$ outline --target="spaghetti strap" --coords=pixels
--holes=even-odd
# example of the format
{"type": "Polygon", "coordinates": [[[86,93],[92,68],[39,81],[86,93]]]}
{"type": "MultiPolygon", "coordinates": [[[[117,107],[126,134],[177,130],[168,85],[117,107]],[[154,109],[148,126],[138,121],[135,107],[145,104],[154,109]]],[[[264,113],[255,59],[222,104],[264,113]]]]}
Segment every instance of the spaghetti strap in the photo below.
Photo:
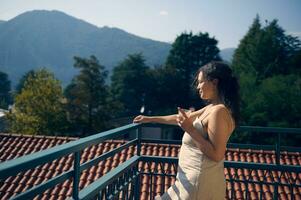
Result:
{"type": "MultiPolygon", "coordinates": [[[[201,118],[203,119],[200,119],[201,115],[196,117],[197,120],[199,120],[203,121],[211,112],[210,112],[206,113],[207,114],[203,117],[201,118]]],[[[203,114],[203,113],[202,112],[202,114],[203,114]]]]}

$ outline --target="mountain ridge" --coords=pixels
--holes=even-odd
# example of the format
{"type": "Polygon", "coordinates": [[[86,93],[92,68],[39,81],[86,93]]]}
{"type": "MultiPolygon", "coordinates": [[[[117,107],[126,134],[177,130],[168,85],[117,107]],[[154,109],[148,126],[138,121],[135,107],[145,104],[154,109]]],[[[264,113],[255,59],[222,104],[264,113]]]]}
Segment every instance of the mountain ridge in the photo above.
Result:
{"type": "MultiPolygon", "coordinates": [[[[0,21],[0,70],[8,73],[9,77],[12,81],[12,85],[15,86],[20,78],[29,70],[45,67],[51,70],[60,81],[65,85],[69,83],[77,71],[73,66],[73,56],[87,57],[94,55],[98,58],[101,65],[104,65],[109,72],[129,54],[138,53],[142,53],[146,61],[146,64],[152,67],[164,64],[169,52],[171,48],[171,44],[166,42],[158,41],[146,38],[130,33],[118,28],[105,26],[99,27],[85,21],[56,10],[33,10],[21,14],[7,21],[0,21]]],[[[222,50],[220,53],[223,58],[222,50]]]]}
{"type": "Polygon", "coordinates": [[[224,48],[226,49],[222,49],[220,52],[220,56],[222,57],[222,59],[230,63],[232,62],[232,59],[236,48],[224,48]]]}
{"type": "Polygon", "coordinates": [[[77,72],[73,67],[73,56],[87,57],[91,55],[95,55],[103,66],[109,71],[121,61],[129,54],[140,53],[144,55],[146,62],[149,66],[163,64],[171,46],[169,43],[159,42],[136,36],[120,29],[106,27],[100,28],[84,21],[73,17],[59,11],[51,11],[37,10],[23,13],[8,21],[1,24],[0,29],[0,43],[2,47],[0,51],[0,69],[8,73],[14,83],[27,71],[41,67],[50,68],[63,83],[67,84],[77,72]]]}

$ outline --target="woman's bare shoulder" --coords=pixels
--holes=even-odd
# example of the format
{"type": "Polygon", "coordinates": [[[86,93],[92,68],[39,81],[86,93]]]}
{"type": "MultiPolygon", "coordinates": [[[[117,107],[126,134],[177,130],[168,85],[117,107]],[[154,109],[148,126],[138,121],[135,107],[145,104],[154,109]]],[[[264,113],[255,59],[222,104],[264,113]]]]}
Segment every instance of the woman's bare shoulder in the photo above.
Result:
{"type": "Polygon", "coordinates": [[[228,109],[224,104],[216,104],[218,105],[214,105],[210,107],[210,110],[216,112],[221,112],[225,111],[230,113],[229,107],[228,109]]]}
{"type": "Polygon", "coordinates": [[[226,106],[222,104],[217,104],[219,105],[212,106],[211,109],[211,115],[210,117],[215,119],[216,120],[227,122],[228,125],[230,129],[233,129],[234,125],[233,119],[230,111],[226,106]]]}

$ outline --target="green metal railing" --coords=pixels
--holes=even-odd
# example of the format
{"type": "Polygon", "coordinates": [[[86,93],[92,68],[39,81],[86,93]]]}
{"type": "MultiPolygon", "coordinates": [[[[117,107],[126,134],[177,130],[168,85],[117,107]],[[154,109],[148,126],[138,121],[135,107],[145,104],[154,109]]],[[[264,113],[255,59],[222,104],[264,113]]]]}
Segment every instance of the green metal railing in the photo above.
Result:
{"type": "MultiPolygon", "coordinates": [[[[161,176],[167,176],[174,177],[175,174],[153,171],[146,172],[138,168],[139,162],[149,163],[154,162],[161,164],[168,163],[176,167],[177,163],[177,158],[158,157],[141,155],[141,143],[153,143],[180,144],[180,141],[172,141],[141,139],[141,127],[160,127],[164,128],[170,126],[154,124],[131,124],[97,134],[61,145],[39,152],[28,155],[12,160],[6,162],[0,163],[0,179],[4,180],[9,177],[52,161],[61,157],[73,154],[74,158],[73,169],[63,173],[45,182],[31,188],[25,192],[13,197],[13,199],[31,199],[58,184],[63,182],[68,179],[73,179],[73,188],[72,199],[114,199],[118,198],[123,199],[139,199],[140,195],[140,180],[141,175],[147,175],[152,177],[161,176]],[[81,172],[118,153],[131,146],[136,146],[137,150],[135,155],[95,181],[83,189],[79,191],[79,181],[81,172]],[[127,133],[130,131],[136,131],[135,138],[116,148],[84,163],[80,164],[81,152],[86,148],[103,142],[109,139],[114,139],[127,133]]],[[[263,170],[266,175],[276,172],[279,174],[278,180],[283,176],[289,173],[296,173],[298,178],[301,172],[301,166],[295,166],[281,165],[279,161],[280,159],[280,151],[286,149],[280,146],[281,142],[281,135],[289,133],[301,134],[301,129],[281,128],[249,127],[239,127],[237,131],[250,131],[275,133],[278,138],[277,143],[273,146],[246,145],[238,144],[229,144],[230,147],[268,149],[274,149],[276,153],[276,164],[270,164],[246,163],[225,161],[225,169],[234,171],[227,181],[231,184],[238,182],[242,182],[246,185],[251,184],[268,185],[272,185],[274,189],[273,199],[278,199],[278,186],[288,186],[293,191],[294,188],[300,189],[301,185],[297,183],[297,178],[291,178],[288,183],[283,183],[276,180],[272,182],[264,179],[260,180],[253,180],[250,178],[246,180],[240,180],[238,176],[235,172],[239,169],[249,170],[251,174],[255,170],[263,170]]],[[[232,187],[228,194],[228,198],[235,199],[234,187],[232,187]]],[[[248,199],[251,191],[245,190],[244,198],[248,199]]],[[[150,200],[155,193],[150,186],[150,200]]],[[[291,193],[291,199],[294,199],[293,192],[291,193]]],[[[161,193],[165,191],[164,187],[161,191],[161,193]]],[[[262,190],[260,200],[264,191],[262,190]]],[[[155,184],[152,181],[150,185],[155,184]]]]}
{"type": "MultiPolygon", "coordinates": [[[[90,199],[91,195],[95,193],[95,188],[101,190],[103,186],[103,181],[99,181],[90,185],[83,190],[79,192],[79,185],[80,173],[84,170],[89,168],[103,160],[114,155],[132,145],[137,145],[139,136],[137,132],[137,138],[133,140],[129,141],[125,144],[113,150],[103,154],[100,156],[80,165],[80,157],[81,153],[84,149],[93,145],[98,144],[106,140],[115,138],[123,135],[127,133],[131,130],[138,130],[141,125],[135,124],[131,124],[125,126],[90,136],[45,150],[28,155],[12,160],[6,162],[0,163],[0,179],[3,180],[10,176],[14,176],[21,172],[31,169],[59,158],[70,154],[74,154],[74,166],[72,170],[63,173],[37,186],[35,186],[25,192],[13,197],[13,199],[18,199],[22,200],[27,199],[31,199],[48,189],[53,187],[58,184],[63,182],[68,179],[73,179],[73,189],[72,198],[76,200],[79,199],[90,199]],[[96,186],[95,184],[101,184],[96,186]]],[[[101,180],[105,178],[110,179],[117,176],[121,172],[134,164],[137,164],[137,159],[134,158],[129,160],[124,164],[115,169],[109,174],[101,178],[101,180]]]]}

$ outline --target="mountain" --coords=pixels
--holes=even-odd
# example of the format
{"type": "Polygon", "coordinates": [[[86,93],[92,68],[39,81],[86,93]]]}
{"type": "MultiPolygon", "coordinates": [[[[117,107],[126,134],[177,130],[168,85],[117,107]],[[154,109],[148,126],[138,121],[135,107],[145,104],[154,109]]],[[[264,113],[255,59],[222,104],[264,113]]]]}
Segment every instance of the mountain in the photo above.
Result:
{"type": "Polygon", "coordinates": [[[235,50],[235,48],[224,48],[226,49],[222,49],[220,52],[220,55],[222,58],[224,60],[231,63],[232,61],[235,50]]]}
{"type": "Polygon", "coordinates": [[[7,21],[0,20],[0,27],[7,21]]]}
{"type": "Polygon", "coordinates": [[[73,67],[73,56],[88,57],[93,54],[98,58],[101,64],[109,71],[121,61],[129,54],[138,53],[142,53],[145,58],[147,64],[151,66],[163,64],[171,47],[169,43],[160,42],[140,37],[126,32],[118,28],[102,27],[101,28],[58,11],[37,10],[24,13],[8,21],[0,21],[0,70],[8,73],[9,77],[12,81],[12,85],[15,85],[23,74],[29,70],[44,67],[48,68],[55,73],[56,77],[62,81],[64,85],[68,84],[77,71],[73,67]]]}

